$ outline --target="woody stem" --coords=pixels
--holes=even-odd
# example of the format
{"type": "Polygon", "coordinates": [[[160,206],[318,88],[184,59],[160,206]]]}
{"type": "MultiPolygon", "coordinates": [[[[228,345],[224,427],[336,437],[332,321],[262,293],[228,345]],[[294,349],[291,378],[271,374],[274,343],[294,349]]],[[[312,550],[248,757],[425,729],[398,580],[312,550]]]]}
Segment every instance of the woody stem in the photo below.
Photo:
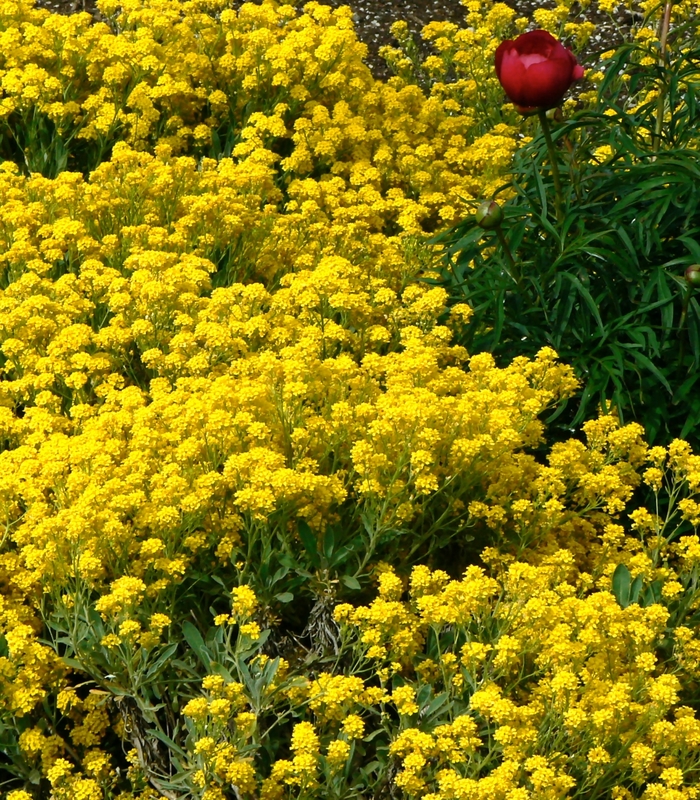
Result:
{"type": "Polygon", "coordinates": [[[539,110],[538,114],[549,154],[555,190],[555,208],[557,219],[560,224],[563,220],[563,198],[560,175],[557,160],[556,150],[552,139],[549,125],[549,121],[544,110],[539,110]]]}

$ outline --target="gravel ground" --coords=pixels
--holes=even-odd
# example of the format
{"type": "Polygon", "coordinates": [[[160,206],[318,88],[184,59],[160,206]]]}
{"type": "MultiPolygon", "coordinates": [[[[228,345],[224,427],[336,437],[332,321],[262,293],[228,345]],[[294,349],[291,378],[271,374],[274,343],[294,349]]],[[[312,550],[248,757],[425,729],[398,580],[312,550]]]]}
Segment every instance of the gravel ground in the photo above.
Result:
{"type": "MultiPolygon", "coordinates": [[[[390,32],[390,27],[393,22],[400,20],[406,21],[420,52],[425,55],[435,52],[431,45],[422,41],[419,34],[424,25],[432,21],[449,21],[464,27],[466,10],[460,0],[325,0],[326,4],[335,8],[341,5],[349,5],[353,10],[358,38],[368,45],[367,63],[376,79],[385,80],[392,75],[379,55],[379,48],[385,45],[397,45],[390,32]]],[[[598,27],[582,57],[583,62],[593,53],[611,48],[620,42],[634,20],[630,12],[622,9],[617,13],[614,21],[607,15],[586,13],[586,18],[596,23],[598,27]]],[[[88,11],[99,19],[94,0],[37,0],[37,5],[59,13],[74,13],[78,11],[88,11]]],[[[547,8],[554,7],[552,0],[504,0],[522,16],[530,17],[535,8],[547,8]]],[[[240,6],[243,0],[233,0],[236,6],[240,6]]]]}

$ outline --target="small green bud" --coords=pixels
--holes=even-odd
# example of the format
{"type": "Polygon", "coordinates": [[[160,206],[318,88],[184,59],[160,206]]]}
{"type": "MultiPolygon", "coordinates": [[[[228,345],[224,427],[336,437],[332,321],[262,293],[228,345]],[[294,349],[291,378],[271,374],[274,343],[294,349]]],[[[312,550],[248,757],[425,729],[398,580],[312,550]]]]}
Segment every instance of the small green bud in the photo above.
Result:
{"type": "Polygon", "coordinates": [[[700,288],[700,264],[695,264],[688,266],[685,272],[685,279],[688,285],[696,288],[700,288]]]}
{"type": "Polygon", "coordinates": [[[557,107],[550,109],[546,111],[546,117],[551,121],[559,123],[563,122],[563,114],[561,108],[557,107]]]}
{"type": "Polygon", "coordinates": [[[476,223],[484,229],[489,230],[499,227],[503,219],[503,212],[500,206],[494,201],[485,201],[479,207],[475,215],[476,223]]]}

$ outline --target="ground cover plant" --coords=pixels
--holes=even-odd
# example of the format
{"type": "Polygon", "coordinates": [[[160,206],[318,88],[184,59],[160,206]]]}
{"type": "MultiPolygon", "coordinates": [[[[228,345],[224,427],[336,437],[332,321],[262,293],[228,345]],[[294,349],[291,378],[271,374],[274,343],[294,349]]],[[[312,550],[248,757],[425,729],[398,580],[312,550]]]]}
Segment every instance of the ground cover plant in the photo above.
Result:
{"type": "MultiPolygon", "coordinates": [[[[592,32],[584,13],[563,5],[521,20],[505,4],[469,0],[463,28],[434,22],[423,31],[440,53],[420,62],[400,23],[394,31],[402,47],[384,52],[397,75],[381,84],[366,69],[348,9],[292,5],[159,0],[117,4],[104,0],[98,25],[84,13],[62,18],[23,2],[0,5],[1,154],[0,175],[0,427],[0,789],[9,800],[364,798],[634,798],[678,800],[699,794],[700,458],[681,437],[650,447],[643,426],[612,413],[593,414],[572,434],[552,444],[543,417],[583,390],[574,368],[546,345],[499,363],[490,351],[463,345],[483,311],[440,283],[447,249],[429,241],[471,215],[472,204],[492,197],[536,130],[504,97],[492,63],[499,43],[535,26],[549,28],[579,52],[592,32]]],[[[662,10],[645,4],[636,36],[651,47],[662,10]]],[[[593,114],[599,73],[590,71],[575,102],[593,114]]],[[[674,25],[692,17],[693,5],[676,5],[674,25]]]]}

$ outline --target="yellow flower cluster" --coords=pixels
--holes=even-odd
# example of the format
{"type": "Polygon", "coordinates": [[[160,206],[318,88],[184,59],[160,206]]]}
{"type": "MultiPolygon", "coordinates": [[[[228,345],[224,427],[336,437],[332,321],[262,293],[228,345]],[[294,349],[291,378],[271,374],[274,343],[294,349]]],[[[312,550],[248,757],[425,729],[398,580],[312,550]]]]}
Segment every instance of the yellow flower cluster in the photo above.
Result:
{"type": "MultiPolygon", "coordinates": [[[[266,734],[283,722],[288,712],[283,710],[285,703],[291,702],[293,708],[299,709],[306,703],[313,712],[316,724],[309,721],[297,722],[293,727],[289,745],[293,758],[275,760],[269,773],[260,783],[260,797],[269,800],[285,797],[289,791],[315,792],[321,788],[320,777],[333,777],[347,761],[352,740],[363,736],[365,724],[360,714],[346,712],[351,708],[361,709],[385,701],[385,692],[377,687],[365,688],[362,678],[321,673],[315,681],[299,680],[299,676],[288,679],[289,665],[283,660],[271,661],[267,656],[259,655],[248,662],[246,675],[254,679],[255,684],[227,680],[219,674],[209,674],[202,683],[204,695],[190,700],[182,711],[194,740],[192,757],[188,768],[193,771],[193,782],[210,797],[219,798],[222,784],[233,782],[242,793],[255,793],[257,785],[253,760],[244,755],[265,744],[258,732],[258,716],[266,710],[275,709],[276,720],[266,734]]],[[[240,587],[252,598],[249,587],[240,587]]]]}
{"type": "Polygon", "coordinates": [[[264,256],[278,251],[291,230],[304,231],[303,219],[260,211],[265,184],[260,171],[227,161],[200,171],[190,158],[172,159],[166,148],[154,157],[119,147],[88,183],[66,173],[54,181],[5,172],[5,236],[12,241],[3,257],[11,282],[1,298],[0,328],[7,380],[2,385],[4,435],[11,446],[2,456],[3,506],[8,525],[19,521],[12,539],[28,559],[30,581],[64,581],[70,574],[95,583],[116,576],[109,594],[103,594],[97,610],[109,616],[138,604],[182,577],[198,551],[214,542],[223,558],[240,538],[245,518],[263,520],[284,505],[322,526],[330,508],[352,491],[386,503],[384,526],[396,515],[408,522],[417,512],[415,503],[441,486],[467,481],[465,468],[480,457],[495,466],[499,453],[534,442],[542,429],[535,417],[546,406],[572,390],[571,370],[554,365],[551,351],[532,363],[518,363],[504,372],[477,356],[471,362],[471,374],[461,369],[467,354],[449,345],[450,329],[435,324],[444,309],[444,292],[404,281],[418,267],[405,253],[402,241],[376,236],[353,241],[333,225],[318,224],[314,241],[287,248],[288,271],[271,293],[263,283],[237,283],[238,272],[256,252],[255,277],[271,283],[286,266],[264,256]],[[234,230],[226,226],[236,200],[250,212],[243,237],[226,268],[217,272],[213,257],[234,230]],[[207,230],[220,232],[202,245],[202,206],[208,209],[207,230]],[[58,505],[42,501],[41,492],[60,493],[58,505]],[[172,187],[150,198],[148,186],[172,187]],[[119,228],[116,214],[136,224],[119,228]],[[212,273],[226,284],[212,290],[212,273]],[[120,577],[128,559],[131,576],[120,577]],[[350,468],[344,481],[337,469],[350,468]]]}
{"type": "MultiPolygon", "coordinates": [[[[502,368],[453,344],[453,333],[473,312],[417,278],[431,274],[438,254],[425,244],[427,232],[464,216],[470,200],[495,191],[517,146],[515,121],[488,66],[498,39],[525,27],[503,3],[468,1],[465,29],[433,22],[424,34],[441,54],[424,63],[431,85],[422,88],[402,72],[386,84],[372,80],[348,10],[307,3],[302,10],[271,0],[234,9],[222,0],[102,0],[103,24],[84,14],[60,16],[18,0],[0,4],[0,131],[6,158],[0,169],[0,729],[9,732],[13,800],[25,800],[42,779],[56,800],[144,800],[168,796],[265,798],[345,796],[353,765],[373,748],[401,762],[398,784],[406,795],[431,790],[442,800],[530,788],[542,797],[562,796],[570,784],[559,741],[544,753],[528,751],[545,721],[571,738],[580,781],[619,757],[640,785],[652,774],[648,797],[692,796],[684,783],[697,722],[680,698],[685,682],[699,678],[700,647],[689,619],[695,610],[700,542],[688,534],[669,547],[659,515],[642,508],[629,513],[633,539],[618,522],[641,483],[658,492],[669,482],[685,527],[700,523],[698,460],[681,441],[649,454],[637,427],[618,428],[608,416],[585,425],[586,444],[573,439],[552,448],[545,465],[523,451],[542,442],[541,412],[573,393],[577,380],[550,348],[502,368]],[[361,565],[348,587],[375,562],[475,538],[500,544],[462,580],[419,566],[408,582],[389,568],[378,569],[379,597],[368,607],[337,606],[342,657],[312,672],[276,654],[280,606],[295,596],[275,585],[288,577],[304,611],[315,581],[334,588],[340,581],[330,565],[307,572],[301,530],[318,542],[337,528],[361,565]],[[609,590],[617,564],[642,580],[657,602],[622,606],[609,590]],[[463,704],[446,718],[413,728],[437,685],[463,704]],[[481,762],[485,745],[505,756],[477,791],[460,765],[481,762]],[[654,649],[672,621],[674,639],[663,645],[677,672],[665,668],[654,649]],[[525,665],[540,677],[516,695],[510,683],[525,665]],[[203,637],[200,628],[211,603],[214,624],[203,637]]],[[[366,797],[386,778],[373,766],[366,797]]],[[[343,548],[323,547],[326,564],[343,548]]]]}
{"type": "MultiPolygon", "coordinates": [[[[570,790],[606,786],[619,792],[614,797],[696,798],[700,721],[689,705],[700,674],[700,638],[696,623],[684,624],[687,615],[696,621],[700,602],[700,540],[697,534],[682,536],[672,545],[674,526],[689,515],[671,507],[668,520],[646,530],[636,524],[636,511],[629,514],[630,527],[605,522],[602,514],[584,535],[579,559],[570,549],[552,550],[546,540],[528,550],[530,564],[490,548],[482,554],[491,571],[472,565],[458,582],[425,567],[413,568],[408,601],[395,599],[389,613],[385,587],[397,581],[393,572],[381,574],[380,596],[367,607],[337,606],[336,619],[356,632],[359,647],[374,662],[381,680],[388,673],[384,665],[403,658],[403,673],[415,679],[393,690],[392,698],[400,714],[429,716],[431,724],[405,728],[390,745],[402,768],[396,782],[408,796],[444,800],[456,798],[566,797],[570,790]],[[660,584],[656,596],[629,604],[617,595],[613,573],[619,564],[627,564],[632,577],[643,576],[645,586],[660,584]],[[640,794],[620,794],[622,779],[640,794]],[[465,707],[464,715],[451,718],[453,707],[465,707]],[[393,630],[387,624],[389,619],[400,620],[393,630]]],[[[677,499],[680,486],[700,491],[700,461],[683,442],[676,441],[668,448],[658,447],[636,455],[651,464],[646,478],[654,481],[658,470],[677,499]]],[[[611,433],[608,419],[587,428],[593,453],[611,433]]],[[[618,428],[615,443],[628,454],[632,437],[618,428]]]]}
{"type": "MultiPolygon", "coordinates": [[[[242,794],[247,794],[256,790],[256,768],[250,753],[253,744],[259,742],[258,717],[284,681],[289,666],[283,659],[272,662],[265,656],[259,655],[249,661],[246,675],[255,679],[259,688],[253,697],[244,684],[232,679],[224,667],[226,677],[218,673],[206,675],[202,683],[203,695],[191,700],[181,709],[194,744],[188,753],[189,761],[187,768],[191,776],[192,785],[206,792],[203,796],[222,799],[221,787],[227,784],[234,784],[242,794]]],[[[256,599],[248,586],[242,586],[235,594],[234,606],[242,594],[248,599],[256,599]]]]}
{"type": "MultiPolygon", "coordinates": [[[[573,462],[566,503],[587,505],[590,496],[584,466],[600,468],[612,459],[642,468],[644,481],[658,493],[665,487],[671,500],[666,521],[657,516],[651,528],[638,524],[644,508],[630,511],[620,525],[611,521],[612,514],[597,510],[577,532],[577,549],[557,548],[557,541],[572,541],[567,519],[562,519],[526,549],[527,560],[517,559],[507,546],[483,550],[482,565],[469,566],[461,580],[452,580],[445,572],[418,565],[412,570],[404,600],[405,581],[385,563],[378,568],[378,596],[368,607],[336,606],[335,617],[354,642],[353,673],[323,672],[311,680],[293,674],[283,662],[281,672],[264,655],[253,662],[270,666],[264,696],[280,719],[287,702],[298,720],[291,730],[290,757],[275,760],[268,774],[258,777],[261,799],[283,800],[303,794],[314,799],[327,796],[328,786],[343,787],[342,771],[356,755],[352,742],[381,740],[399,768],[395,783],[404,796],[448,800],[460,797],[487,798],[566,797],[576,790],[599,790],[614,798],[696,798],[700,724],[692,705],[700,670],[700,636],[695,622],[700,606],[700,539],[696,533],[676,535],[689,520],[688,505],[700,492],[700,460],[682,440],[665,447],[647,448],[634,424],[620,429],[611,416],[586,424],[588,444],[573,462]],[[622,564],[645,589],[633,603],[620,594],[613,575],[622,564]],[[400,720],[386,729],[393,713],[400,720]]],[[[245,687],[212,675],[204,680],[206,696],[190,701],[183,713],[198,720],[196,753],[223,748],[237,764],[244,740],[228,731],[214,715],[211,689],[234,693],[240,702],[253,705],[252,683],[245,687]]]]}
{"type": "MultiPolygon", "coordinates": [[[[511,450],[537,442],[543,428],[536,415],[575,388],[571,370],[556,364],[553,351],[503,370],[452,345],[450,326],[467,320],[470,309],[458,306],[444,325],[446,293],[414,282],[435,263],[415,221],[445,202],[424,180],[412,188],[408,149],[439,175],[438,127],[464,123],[416,90],[377,86],[332,104],[308,108],[311,138],[327,118],[356,137],[319,177],[294,177],[280,187],[275,154],[251,129],[232,158],[200,159],[174,154],[181,146],[159,138],[152,154],[122,140],[87,179],[76,173],[25,176],[9,161],[0,168],[0,235],[1,241],[0,347],[2,351],[0,499],[4,524],[2,630],[9,632],[0,681],[7,714],[29,714],[64,677],[65,665],[35,639],[42,625],[30,599],[42,586],[65,624],[89,610],[101,618],[70,646],[101,653],[91,669],[126,681],[143,658],[154,664],[173,618],[169,598],[193,568],[210,572],[269,527],[298,547],[289,520],[304,519],[321,531],[349,499],[374,520],[372,538],[421,516],[428,537],[445,524],[463,525],[465,504],[457,497],[478,484],[482,493],[511,450]],[[370,141],[390,156],[376,176],[364,150],[370,141]],[[426,126],[414,125],[425,106],[426,126]],[[424,190],[431,199],[418,208],[424,190]]],[[[120,39],[77,18],[54,17],[20,4],[7,9],[15,25],[33,26],[33,43],[53,29],[56,48],[81,30],[120,39]]],[[[268,3],[240,13],[274,28],[287,11],[268,3]]],[[[133,13],[158,28],[167,4],[133,13]]],[[[461,194],[470,175],[459,165],[449,183],[461,194]]],[[[261,632],[259,622],[246,618],[240,631],[255,641],[261,632]]],[[[242,594],[231,621],[252,610],[242,594]]],[[[28,63],[35,51],[20,49],[15,57],[28,63]]],[[[307,139],[299,110],[298,146],[307,139]]],[[[308,14],[303,25],[320,26],[308,14]]]]}
{"type": "MultiPolygon", "coordinates": [[[[94,170],[120,141],[139,151],[167,145],[174,154],[237,158],[272,168],[292,209],[378,225],[390,218],[400,230],[419,230],[421,226],[455,222],[465,211],[464,200],[495,190],[514,150],[515,130],[474,107],[475,86],[457,100],[437,89],[427,93],[399,78],[386,84],[375,82],[363,60],[368,48],[357,40],[348,6],[333,10],[316,2],[305,3],[303,13],[276,0],[245,4],[236,12],[226,0],[101,2],[100,9],[107,21],[95,24],[87,14],[61,16],[33,8],[29,0],[0,4],[0,29],[4,31],[0,59],[0,125],[22,148],[6,156],[22,159],[29,170],[53,176],[66,167],[94,170]]],[[[501,4],[496,5],[480,29],[480,41],[497,36],[509,26],[501,4]]],[[[460,54],[474,60],[482,72],[485,66],[478,47],[466,42],[460,54]]]]}

